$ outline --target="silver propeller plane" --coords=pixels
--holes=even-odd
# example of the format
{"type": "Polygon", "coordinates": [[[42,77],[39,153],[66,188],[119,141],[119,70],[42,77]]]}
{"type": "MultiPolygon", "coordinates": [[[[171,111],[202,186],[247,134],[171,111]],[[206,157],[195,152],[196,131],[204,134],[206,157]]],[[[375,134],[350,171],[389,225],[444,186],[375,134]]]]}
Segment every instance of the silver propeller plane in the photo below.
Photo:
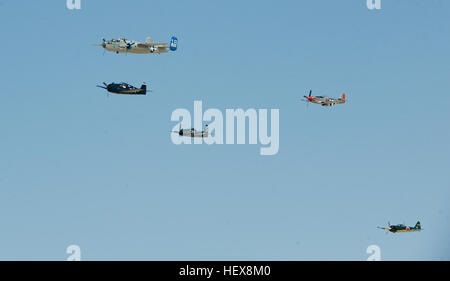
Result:
{"type": "Polygon", "coordinates": [[[146,54],[155,54],[166,53],[170,51],[176,51],[177,47],[178,39],[173,36],[169,43],[156,43],[152,41],[152,38],[147,38],[145,43],[143,43],[125,39],[125,38],[118,39],[114,39],[107,41],[103,38],[103,44],[95,44],[92,46],[100,46],[104,48],[104,50],[112,52],[121,53],[146,54]]]}
{"type": "Polygon", "coordinates": [[[302,100],[304,101],[312,103],[319,104],[323,106],[332,106],[336,104],[344,104],[346,101],[345,97],[345,93],[343,93],[341,97],[336,99],[325,96],[312,96],[312,90],[310,90],[309,95],[310,96],[304,96],[305,99],[302,100]]]}
{"type": "Polygon", "coordinates": [[[208,125],[205,126],[204,131],[198,131],[193,128],[189,129],[182,129],[180,123],[180,127],[178,131],[171,131],[174,133],[178,133],[180,137],[181,136],[189,137],[194,138],[207,138],[208,136],[208,125]]]}

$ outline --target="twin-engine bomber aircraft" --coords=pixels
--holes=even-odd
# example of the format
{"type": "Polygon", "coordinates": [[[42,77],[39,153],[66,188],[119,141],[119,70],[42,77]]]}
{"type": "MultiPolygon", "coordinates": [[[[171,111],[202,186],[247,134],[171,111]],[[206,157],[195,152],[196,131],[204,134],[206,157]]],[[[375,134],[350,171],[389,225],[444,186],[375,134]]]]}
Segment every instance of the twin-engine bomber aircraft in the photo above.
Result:
{"type": "Polygon", "coordinates": [[[151,90],[147,90],[146,82],[142,84],[141,88],[137,88],[124,82],[107,84],[103,82],[104,86],[97,85],[97,87],[99,87],[105,89],[109,92],[117,94],[138,95],[147,95],[145,94],[151,90]]]}
{"type": "Polygon", "coordinates": [[[205,126],[204,131],[198,131],[193,128],[189,129],[181,129],[181,123],[180,126],[179,131],[171,131],[174,133],[178,133],[180,137],[181,136],[189,137],[194,138],[207,138],[208,136],[208,125],[205,126]]]}
{"type": "Polygon", "coordinates": [[[310,90],[309,95],[310,96],[304,96],[305,99],[303,101],[309,102],[322,105],[323,106],[332,106],[336,104],[343,104],[346,102],[345,97],[345,93],[342,94],[341,98],[338,98],[336,99],[325,96],[312,96],[312,90],[310,90]]]}
{"type": "Polygon", "coordinates": [[[170,50],[171,51],[176,51],[177,47],[178,39],[173,36],[170,41],[170,43],[156,43],[152,41],[152,38],[147,38],[145,43],[143,43],[125,39],[125,38],[118,39],[114,39],[107,41],[103,38],[103,44],[94,44],[94,46],[102,46],[105,50],[118,53],[148,54],[154,54],[166,53],[170,50]]]}
{"type": "Polygon", "coordinates": [[[404,224],[392,225],[392,227],[388,221],[388,228],[380,227],[377,228],[383,229],[389,231],[393,233],[402,232],[409,232],[420,231],[422,230],[420,222],[418,221],[414,227],[405,226],[404,224]]]}

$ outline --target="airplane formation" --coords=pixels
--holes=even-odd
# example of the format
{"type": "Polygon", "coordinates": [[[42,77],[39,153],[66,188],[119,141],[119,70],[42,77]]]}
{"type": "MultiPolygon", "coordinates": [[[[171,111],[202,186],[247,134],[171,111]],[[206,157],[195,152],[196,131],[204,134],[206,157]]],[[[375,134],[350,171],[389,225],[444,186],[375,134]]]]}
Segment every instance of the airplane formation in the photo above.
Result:
{"type": "MultiPolygon", "coordinates": [[[[148,37],[145,42],[139,42],[125,39],[125,38],[106,40],[103,38],[101,44],[94,44],[94,46],[100,46],[106,51],[118,53],[145,54],[159,54],[177,50],[178,41],[177,37],[172,36],[170,42],[166,43],[157,43],[153,42],[152,38],[148,37]]],[[[108,84],[103,81],[103,85],[98,85],[96,86],[105,89],[110,93],[129,95],[146,95],[148,91],[145,83],[144,82],[140,88],[135,87],[125,82],[108,84]]],[[[312,96],[312,90],[310,90],[308,96],[305,95],[303,101],[310,103],[317,104],[326,107],[330,107],[337,104],[346,104],[346,96],[344,92],[339,98],[333,98],[326,96],[312,96]]],[[[199,138],[208,138],[208,125],[206,125],[203,131],[198,131],[193,128],[187,129],[182,129],[180,124],[180,127],[178,131],[171,131],[172,133],[176,133],[180,136],[184,137],[199,138]]],[[[404,232],[413,232],[422,230],[420,223],[418,221],[414,227],[406,226],[402,224],[396,225],[391,225],[388,222],[388,227],[377,227],[393,233],[404,232]]]]}

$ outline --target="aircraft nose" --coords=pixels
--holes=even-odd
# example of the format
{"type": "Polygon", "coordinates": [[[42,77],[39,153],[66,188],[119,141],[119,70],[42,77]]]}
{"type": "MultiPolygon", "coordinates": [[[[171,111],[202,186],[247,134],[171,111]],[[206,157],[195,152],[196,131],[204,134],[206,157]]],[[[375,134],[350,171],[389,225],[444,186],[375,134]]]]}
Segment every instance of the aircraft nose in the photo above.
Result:
{"type": "Polygon", "coordinates": [[[102,47],[105,48],[106,48],[106,43],[102,43],[102,47]]]}

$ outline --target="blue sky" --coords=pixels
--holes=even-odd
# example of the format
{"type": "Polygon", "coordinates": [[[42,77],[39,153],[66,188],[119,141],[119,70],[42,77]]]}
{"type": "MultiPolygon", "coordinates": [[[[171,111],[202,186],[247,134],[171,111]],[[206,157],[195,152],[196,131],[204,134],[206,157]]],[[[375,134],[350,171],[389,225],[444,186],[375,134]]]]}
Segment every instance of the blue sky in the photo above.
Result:
{"type": "Polygon", "coordinates": [[[450,206],[450,147],[449,116],[450,96],[450,38],[449,1],[430,1],[382,0],[382,10],[368,10],[364,0],[280,1],[82,1],[82,10],[68,10],[64,1],[22,1],[0,0],[0,20],[3,42],[1,46],[0,137],[0,260],[66,260],[66,247],[73,244],[80,245],[82,260],[367,260],[366,248],[373,244],[380,246],[382,260],[450,260],[450,206]],[[173,145],[168,132],[176,124],[169,119],[172,111],[178,108],[193,110],[194,100],[202,100],[205,108],[276,108],[280,110],[280,150],[276,156],[260,156],[260,145],[173,145]],[[167,42],[173,34],[180,40],[177,52],[159,55],[117,55],[92,46],[105,38],[121,37],[141,41],[150,36],[156,41],[167,42]],[[143,97],[107,95],[95,85],[104,81],[126,81],[136,86],[145,80],[155,92],[143,97]],[[310,90],[317,94],[338,96],[345,91],[348,100],[347,104],[328,108],[304,104],[299,99],[310,90]],[[388,222],[413,225],[420,219],[425,230],[419,233],[388,235],[376,228],[388,222]]]}

